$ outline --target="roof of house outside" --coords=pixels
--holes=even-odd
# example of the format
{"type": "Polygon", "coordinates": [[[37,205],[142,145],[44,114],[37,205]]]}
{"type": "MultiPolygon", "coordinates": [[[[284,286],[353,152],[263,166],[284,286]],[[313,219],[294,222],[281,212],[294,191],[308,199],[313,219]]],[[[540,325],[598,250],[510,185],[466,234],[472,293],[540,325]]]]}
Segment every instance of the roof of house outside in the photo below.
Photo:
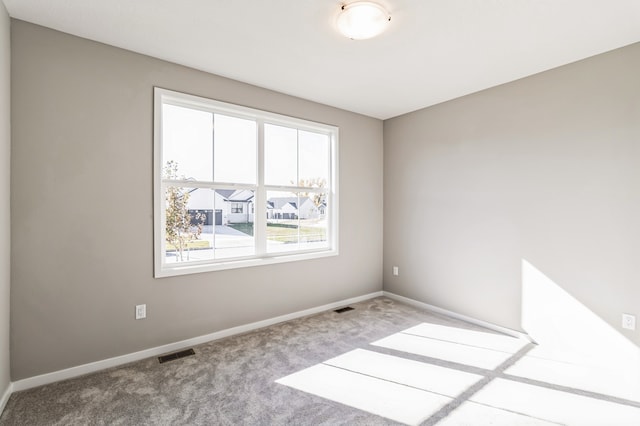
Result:
{"type": "Polygon", "coordinates": [[[307,197],[300,197],[298,200],[298,197],[273,197],[268,199],[267,203],[268,207],[278,209],[282,209],[286,204],[290,204],[297,209],[300,200],[300,205],[304,204],[307,201],[312,201],[307,197]]]}
{"type": "Polygon", "coordinates": [[[223,197],[223,198],[228,199],[230,195],[237,191],[236,190],[218,189],[217,189],[214,191],[223,197]]]}
{"type": "Polygon", "coordinates": [[[215,191],[225,199],[225,200],[235,202],[246,202],[251,201],[254,197],[253,191],[244,189],[238,190],[216,189],[215,191]]]}

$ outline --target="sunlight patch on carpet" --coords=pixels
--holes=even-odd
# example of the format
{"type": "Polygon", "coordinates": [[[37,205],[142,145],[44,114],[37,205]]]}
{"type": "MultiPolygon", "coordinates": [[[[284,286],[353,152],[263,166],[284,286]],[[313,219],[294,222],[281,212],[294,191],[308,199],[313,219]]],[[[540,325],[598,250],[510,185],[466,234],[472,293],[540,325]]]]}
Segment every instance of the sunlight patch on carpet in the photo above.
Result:
{"type": "Polygon", "coordinates": [[[570,425],[640,425],[640,408],[575,394],[503,379],[496,379],[470,398],[470,401],[508,410],[553,422],[570,425]]]}
{"type": "Polygon", "coordinates": [[[322,363],[282,378],[275,382],[312,394],[406,424],[419,424],[483,378],[478,375],[361,349],[356,349],[322,363]]]}
{"type": "Polygon", "coordinates": [[[560,423],[552,422],[521,414],[511,412],[480,404],[467,401],[461,405],[439,422],[436,424],[439,426],[469,426],[473,425],[514,426],[549,426],[560,425],[560,423]]]}
{"type": "Polygon", "coordinates": [[[404,424],[417,425],[452,400],[451,398],[380,379],[360,374],[323,364],[319,364],[275,381],[275,382],[312,394],[387,418],[404,424]]]}
{"type": "Polygon", "coordinates": [[[372,343],[372,345],[423,356],[449,361],[481,368],[493,370],[513,355],[510,353],[487,349],[412,335],[401,332],[392,335],[372,343]]]}
{"type": "Polygon", "coordinates": [[[482,379],[482,376],[457,370],[411,360],[361,349],[357,349],[324,362],[325,365],[337,367],[385,380],[452,397],[457,396],[482,379]]]}
{"type": "Polygon", "coordinates": [[[427,323],[423,323],[405,330],[402,333],[435,339],[487,349],[505,352],[513,354],[517,352],[529,343],[527,340],[496,333],[472,330],[456,327],[427,323]]]}

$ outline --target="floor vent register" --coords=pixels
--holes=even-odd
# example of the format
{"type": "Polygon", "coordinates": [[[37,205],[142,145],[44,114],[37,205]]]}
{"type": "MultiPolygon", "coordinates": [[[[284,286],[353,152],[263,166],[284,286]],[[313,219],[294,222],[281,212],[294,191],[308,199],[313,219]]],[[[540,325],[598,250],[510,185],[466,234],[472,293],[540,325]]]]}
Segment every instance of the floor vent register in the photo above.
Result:
{"type": "Polygon", "coordinates": [[[174,360],[182,358],[193,355],[195,355],[195,351],[192,348],[185,350],[165,355],[161,356],[158,357],[159,363],[163,363],[174,360]]]}

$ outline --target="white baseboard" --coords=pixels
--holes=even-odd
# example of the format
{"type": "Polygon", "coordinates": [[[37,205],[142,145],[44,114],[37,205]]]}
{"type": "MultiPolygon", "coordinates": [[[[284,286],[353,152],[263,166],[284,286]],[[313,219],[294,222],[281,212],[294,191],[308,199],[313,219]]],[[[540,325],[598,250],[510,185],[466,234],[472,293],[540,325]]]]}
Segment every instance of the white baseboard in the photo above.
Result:
{"type": "Polygon", "coordinates": [[[20,391],[55,382],[72,378],[151,357],[231,336],[244,333],[275,324],[310,315],[337,308],[346,305],[382,296],[384,292],[380,291],[360,296],[351,298],[328,304],[276,317],[244,325],[239,326],[161,346],[86,364],[24,379],[13,382],[13,391],[20,391]]]}
{"type": "Polygon", "coordinates": [[[359,302],[382,296],[416,307],[458,319],[515,337],[533,341],[527,334],[491,323],[477,319],[409,298],[385,291],[379,291],[300,311],[244,325],[239,326],[192,338],[132,353],[40,375],[12,382],[0,400],[0,414],[12,392],[20,391],[72,378],[167,353],[231,336],[248,332],[279,323],[326,311],[350,304],[359,302]]]}
{"type": "Polygon", "coordinates": [[[0,398],[0,415],[1,415],[13,391],[13,387],[12,383],[9,383],[7,388],[4,393],[0,398]]]}
{"type": "Polygon", "coordinates": [[[483,327],[495,331],[511,336],[527,340],[533,343],[533,339],[528,334],[524,333],[488,322],[471,317],[432,305],[386,291],[382,291],[383,295],[389,298],[409,305],[441,314],[483,327]]]}

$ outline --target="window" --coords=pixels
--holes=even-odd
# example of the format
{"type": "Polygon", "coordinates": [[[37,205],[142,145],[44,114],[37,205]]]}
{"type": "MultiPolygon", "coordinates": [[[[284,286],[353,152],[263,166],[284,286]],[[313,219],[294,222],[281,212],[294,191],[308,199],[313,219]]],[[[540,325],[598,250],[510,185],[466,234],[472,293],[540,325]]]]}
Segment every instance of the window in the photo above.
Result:
{"type": "Polygon", "coordinates": [[[159,277],[316,258],[337,254],[337,156],[338,128],[157,88],[155,92],[154,181],[155,276],[159,277]]]}
{"type": "Polygon", "coordinates": [[[243,204],[241,203],[231,203],[231,213],[243,213],[243,204]]]}

